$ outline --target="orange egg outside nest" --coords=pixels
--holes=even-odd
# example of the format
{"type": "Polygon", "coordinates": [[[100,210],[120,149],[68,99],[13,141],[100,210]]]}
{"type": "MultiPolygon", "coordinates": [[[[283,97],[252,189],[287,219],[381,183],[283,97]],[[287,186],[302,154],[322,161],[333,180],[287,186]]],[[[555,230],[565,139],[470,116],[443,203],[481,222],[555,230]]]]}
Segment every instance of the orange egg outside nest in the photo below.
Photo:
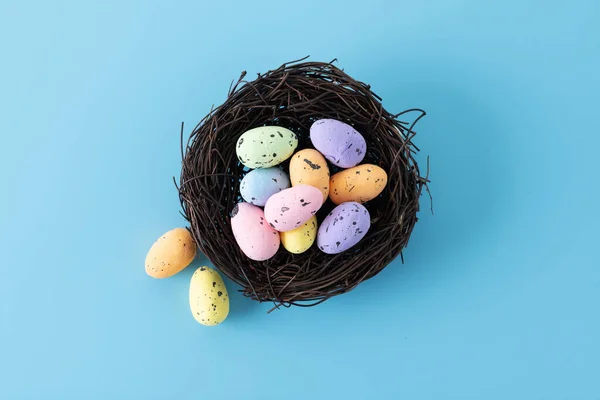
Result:
{"type": "Polygon", "coordinates": [[[184,228],[176,228],[164,234],[152,245],[146,257],[145,264],[146,273],[153,278],[166,278],[175,275],[191,264],[196,255],[197,247],[189,231],[184,228]]]}

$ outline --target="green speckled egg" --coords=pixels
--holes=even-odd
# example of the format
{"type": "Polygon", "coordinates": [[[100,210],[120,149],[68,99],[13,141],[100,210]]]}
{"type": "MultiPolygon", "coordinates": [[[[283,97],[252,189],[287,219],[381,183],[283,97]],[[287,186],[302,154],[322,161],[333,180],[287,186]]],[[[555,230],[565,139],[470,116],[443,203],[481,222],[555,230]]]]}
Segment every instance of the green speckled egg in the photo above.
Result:
{"type": "Polygon", "coordinates": [[[249,130],[242,134],[238,140],[236,146],[236,153],[240,162],[247,167],[252,169],[273,167],[281,163],[290,157],[294,152],[298,145],[298,139],[295,133],[287,129],[276,126],[264,126],[249,130]]]}
{"type": "Polygon", "coordinates": [[[225,320],[229,312],[229,299],[226,287],[219,273],[213,269],[204,266],[197,269],[192,276],[190,284],[189,297],[190,307],[192,314],[196,321],[203,325],[210,326],[218,325],[225,320]]]}

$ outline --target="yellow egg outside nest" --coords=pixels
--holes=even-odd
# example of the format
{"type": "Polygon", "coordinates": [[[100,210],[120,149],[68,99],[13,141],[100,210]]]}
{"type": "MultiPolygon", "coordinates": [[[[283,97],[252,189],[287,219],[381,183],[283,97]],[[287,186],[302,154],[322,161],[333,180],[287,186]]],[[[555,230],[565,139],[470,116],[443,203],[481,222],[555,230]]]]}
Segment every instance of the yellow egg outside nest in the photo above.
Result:
{"type": "Polygon", "coordinates": [[[190,309],[195,320],[199,323],[206,326],[212,326],[220,324],[227,318],[229,311],[229,300],[228,293],[223,280],[217,271],[208,267],[204,266],[197,269],[194,273],[190,282],[189,297],[190,309]]]}

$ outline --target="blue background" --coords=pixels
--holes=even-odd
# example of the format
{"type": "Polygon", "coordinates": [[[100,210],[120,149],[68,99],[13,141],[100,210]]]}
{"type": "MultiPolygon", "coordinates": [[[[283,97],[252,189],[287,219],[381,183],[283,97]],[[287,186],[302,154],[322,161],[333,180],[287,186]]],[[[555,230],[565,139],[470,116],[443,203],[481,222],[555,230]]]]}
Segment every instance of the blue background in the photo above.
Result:
{"type": "MultiPolygon", "coordinates": [[[[600,61],[600,4],[593,1],[394,1],[126,2],[2,1],[0,11],[0,184],[0,399],[242,398],[257,399],[353,398],[458,399],[600,399],[600,263],[597,255],[598,241],[600,61]],[[180,169],[179,132],[181,120],[189,130],[213,105],[223,102],[230,82],[244,69],[253,74],[309,54],[312,60],[340,59],[338,65],[357,78],[371,84],[391,112],[419,106],[428,111],[416,139],[422,162],[430,155],[435,217],[429,213],[426,199],[402,266],[398,261],[353,292],[311,309],[292,309],[266,314],[271,305],[255,303],[242,297],[228,280],[232,310],[226,323],[213,329],[196,324],[188,310],[188,284],[194,267],[168,280],[153,280],[144,273],[143,259],[152,242],[167,230],[184,224],[173,182],[180,169]]],[[[193,267],[208,263],[201,257],[193,267]]]]}

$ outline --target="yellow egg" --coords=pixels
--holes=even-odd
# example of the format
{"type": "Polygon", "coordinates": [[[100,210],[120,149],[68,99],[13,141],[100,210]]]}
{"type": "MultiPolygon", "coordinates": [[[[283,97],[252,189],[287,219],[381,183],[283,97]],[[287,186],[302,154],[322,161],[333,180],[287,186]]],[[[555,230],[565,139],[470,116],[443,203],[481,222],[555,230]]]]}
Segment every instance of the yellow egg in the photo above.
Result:
{"type": "Polygon", "coordinates": [[[339,204],[352,201],[362,203],[366,202],[378,196],[383,190],[387,182],[387,174],[383,169],[375,165],[369,164],[365,164],[344,170],[333,175],[330,181],[330,198],[335,204],[339,204]]]}
{"type": "Polygon", "coordinates": [[[190,309],[195,320],[203,325],[210,326],[218,325],[227,318],[229,311],[229,300],[228,293],[222,278],[216,270],[204,266],[197,269],[194,273],[191,279],[189,293],[189,297],[190,309]]]}
{"type": "Polygon", "coordinates": [[[293,230],[284,232],[280,232],[281,243],[282,243],[285,249],[292,253],[297,254],[303,253],[311,247],[315,240],[317,232],[317,218],[313,215],[308,221],[299,227],[293,230]]]}
{"type": "Polygon", "coordinates": [[[188,230],[184,228],[176,228],[166,233],[155,242],[150,249],[146,257],[145,264],[146,273],[150,276],[156,278],[166,278],[175,275],[186,267],[194,260],[196,253],[196,244],[193,240],[188,230]]]}
{"type": "Polygon", "coordinates": [[[289,165],[290,179],[292,186],[303,184],[309,185],[315,187],[321,191],[323,195],[323,202],[325,202],[329,194],[329,179],[330,175],[328,166],[326,160],[318,151],[311,149],[306,149],[300,151],[293,155],[289,165]]]}

